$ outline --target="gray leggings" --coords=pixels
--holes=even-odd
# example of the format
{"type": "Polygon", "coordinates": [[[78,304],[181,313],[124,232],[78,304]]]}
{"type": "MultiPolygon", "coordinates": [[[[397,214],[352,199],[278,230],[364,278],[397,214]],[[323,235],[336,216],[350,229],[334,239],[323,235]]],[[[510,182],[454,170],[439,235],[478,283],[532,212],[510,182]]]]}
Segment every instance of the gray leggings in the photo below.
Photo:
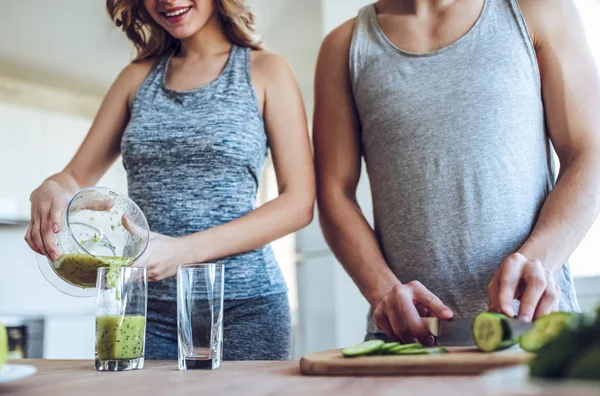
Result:
{"type": "MultiPolygon", "coordinates": [[[[288,360],[291,356],[291,318],[287,292],[268,296],[241,300],[225,300],[223,310],[223,360],[288,360]]],[[[176,302],[154,300],[148,302],[148,309],[145,354],[145,359],[156,360],[177,360],[177,339],[176,302]]]]}

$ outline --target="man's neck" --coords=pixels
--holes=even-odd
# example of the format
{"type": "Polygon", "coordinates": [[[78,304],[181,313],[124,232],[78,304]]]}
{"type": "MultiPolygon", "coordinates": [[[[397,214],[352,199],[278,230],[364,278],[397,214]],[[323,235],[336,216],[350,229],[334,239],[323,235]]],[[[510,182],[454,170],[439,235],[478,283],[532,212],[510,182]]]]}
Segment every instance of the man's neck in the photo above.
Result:
{"type": "Polygon", "coordinates": [[[446,8],[461,0],[379,0],[377,3],[379,9],[385,10],[388,13],[407,15],[418,15],[428,13],[436,13],[443,12],[446,8]]]}

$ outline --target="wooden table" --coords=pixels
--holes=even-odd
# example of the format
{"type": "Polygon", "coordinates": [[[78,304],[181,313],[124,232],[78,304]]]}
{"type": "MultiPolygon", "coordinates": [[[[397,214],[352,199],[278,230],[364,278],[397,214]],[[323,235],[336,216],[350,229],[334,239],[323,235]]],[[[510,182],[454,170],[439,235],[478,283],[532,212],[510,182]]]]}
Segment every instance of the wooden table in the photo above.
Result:
{"type": "Polygon", "coordinates": [[[35,365],[38,370],[36,375],[20,381],[0,385],[0,396],[32,396],[36,395],[51,396],[100,396],[201,395],[205,396],[222,395],[331,395],[414,395],[459,396],[476,395],[480,396],[505,395],[598,395],[597,391],[585,392],[560,390],[555,393],[550,389],[503,387],[488,383],[483,377],[454,376],[359,377],[307,377],[300,374],[297,361],[275,362],[224,362],[219,369],[212,371],[193,371],[181,372],[177,370],[176,362],[146,361],[144,369],[130,372],[109,373],[95,371],[91,361],[39,360],[23,360],[10,363],[35,365]]]}

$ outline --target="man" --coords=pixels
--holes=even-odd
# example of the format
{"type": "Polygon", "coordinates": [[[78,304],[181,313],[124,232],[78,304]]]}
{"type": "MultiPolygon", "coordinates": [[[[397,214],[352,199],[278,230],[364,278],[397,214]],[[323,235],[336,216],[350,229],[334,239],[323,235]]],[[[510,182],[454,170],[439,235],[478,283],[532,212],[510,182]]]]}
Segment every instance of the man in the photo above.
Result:
{"type": "Polygon", "coordinates": [[[555,310],[579,310],[567,260],[593,223],[600,208],[600,83],[576,8],[570,0],[379,0],[330,33],[323,42],[318,61],[315,88],[314,142],[318,177],[318,200],[321,223],[327,242],[371,306],[367,339],[376,337],[431,345],[433,339],[419,317],[431,315],[441,318],[468,317],[485,310],[497,311],[529,321],[555,310]],[[372,191],[375,225],[372,230],[360,210],[355,196],[363,155],[365,160],[372,191]],[[560,172],[555,179],[552,146],[560,161],[560,172]]]}

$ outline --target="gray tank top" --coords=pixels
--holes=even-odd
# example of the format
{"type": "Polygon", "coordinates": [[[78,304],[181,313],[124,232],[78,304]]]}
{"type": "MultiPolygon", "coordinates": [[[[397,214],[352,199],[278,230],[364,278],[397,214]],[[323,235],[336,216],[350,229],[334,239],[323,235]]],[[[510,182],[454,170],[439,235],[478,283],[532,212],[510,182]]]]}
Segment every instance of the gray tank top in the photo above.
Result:
{"type": "MultiPolygon", "coordinates": [[[[200,88],[182,92],[169,89],[165,84],[165,77],[171,56],[166,56],[159,60],[139,89],[132,104],[131,117],[121,142],[123,161],[127,173],[129,195],[145,213],[152,231],[172,236],[187,235],[229,222],[254,210],[259,179],[267,154],[268,142],[250,75],[250,49],[233,46],[224,70],[216,80],[200,88]]],[[[242,299],[285,292],[287,288],[271,247],[266,246],[250,252],[217,260],[225,265],[225,299],[242,299]]],[[[163,281],[149,284],[149,299],[176,301],[176,278],[172,277],[163,281]]]]}
{"type": "MultiPolygon", "coordinates": [[[[546,130],[539,72],[535,52],[516,0],[487,0],[478,21],[462,38],[444,48],[424,54],[408,53],[394,46],[379,26],[374,5],[363,7],[357,17],[350,50],[350,68],[351,82],[361,124],[362,148],[371,185],[376,234],[388,264],[402,282],[419,280],[453,310],[456,317],[465,317],[487,309],[486,288],[504,258],[518,250],[531,232],[542,204],[556,181],[551,146],[546,130]]],[[[555,275],[562,291],[560,310],[579,310],[568,263],[555,275]]],[[[377,332],[370,312],[368,331],[377,332]]]]}

